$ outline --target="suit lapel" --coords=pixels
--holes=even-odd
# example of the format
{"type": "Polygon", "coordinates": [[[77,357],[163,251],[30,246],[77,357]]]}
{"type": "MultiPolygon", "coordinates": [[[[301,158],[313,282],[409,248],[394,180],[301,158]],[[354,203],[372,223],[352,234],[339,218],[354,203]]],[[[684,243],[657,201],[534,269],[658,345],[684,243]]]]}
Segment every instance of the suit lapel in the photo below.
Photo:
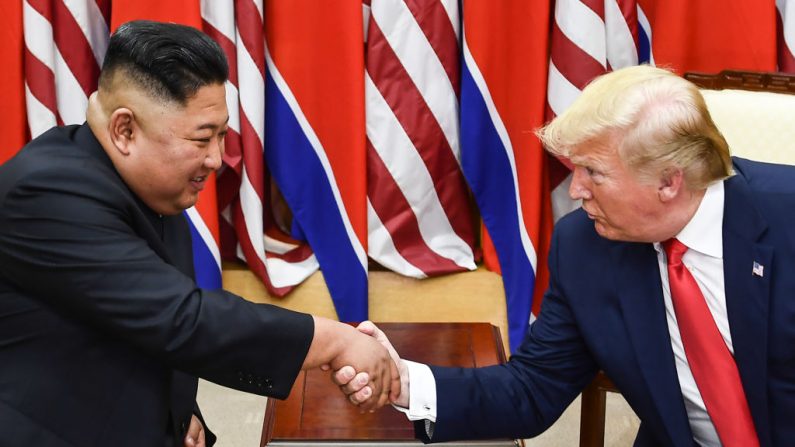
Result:
{"type": "Polygon", "coordinates": [[[755,207],[748,187],[743,177],[737,175],[725,181],[725,199],[723,228],[724,272],[726,303],[734,354],[753,419],[762,445],[771,445],[768,408],[767,384],[767,332],[768,312],[773,251],[772,247],[759,243],[760,238],[766,230],[767,225],[755,207]],[[754,272],[754,263],[761,267],[754,272]]]}
{"type": "Polygon", "coordinates": [[[669,438],[667,445],[692,445],[692,436],[678,380],[667,324],[660,274],[655,251],[651,244],[623,243],[614,245],[613,250],[614,265],[618,267],[615,283],[629,338],[634,350],[640,371],[660,417],[659,425],[664,427],[669,438]]]}

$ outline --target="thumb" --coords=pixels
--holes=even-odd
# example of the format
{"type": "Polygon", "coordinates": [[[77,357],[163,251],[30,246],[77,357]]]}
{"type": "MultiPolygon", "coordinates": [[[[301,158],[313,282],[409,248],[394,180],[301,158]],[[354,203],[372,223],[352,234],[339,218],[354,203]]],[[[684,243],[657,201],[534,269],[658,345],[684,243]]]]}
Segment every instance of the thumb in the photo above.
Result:
{"type": "Polygon", "coordinates": [[[375,333],[376,335],[377,328],[373,322],[368,320],[361,323],[357,326],[357,330],[369,336],[374,336],[375,333]]]}

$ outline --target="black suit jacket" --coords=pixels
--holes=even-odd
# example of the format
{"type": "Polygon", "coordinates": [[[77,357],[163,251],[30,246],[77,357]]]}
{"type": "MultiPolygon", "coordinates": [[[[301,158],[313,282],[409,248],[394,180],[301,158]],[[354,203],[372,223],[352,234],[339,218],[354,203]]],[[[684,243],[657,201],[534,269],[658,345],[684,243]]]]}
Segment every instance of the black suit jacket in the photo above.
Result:
{"type": "Polygon", "coordinates": [[[87,125],[54,128],[33,141],[0,168],[0,443],[4,446],[153,446],[180,445],[192,413],[198,413],[195,403],[197,377],[247,392],[283,398],[288,394],[313,338],[312,316],[248,302],[227,292],[201,290],[194,283],[189,229],[183,216],[157,216],[128,189],[87,125]]]}
{"type": "MultiPolygon", "coordinates": [[[[548,428],[601,368],[611,378],[641,420],[635,446],[694,446],[693,438],[679,384],[667,323],[657,256],[652,244],[609,241],[599,236],[584,212],[580,209],[562,218],[556,226],[549,257],[550,283],[540,313],[518,351],[504,365],[475,369],[432,367],[437,387],[437,416],[432,441],[459,439],[535,436],[548,428]]],[[[795,167],[734,159],[735,175],[724,181],[723,257],[726,304],[735,358],[761,446],[795,446],[795,316],[795,167]],[[755,263],[764,267],[762,272],[754,271],[755,263]]],[[[429,442],[422,425],[416,424],[417,436],[429,442]]]]}

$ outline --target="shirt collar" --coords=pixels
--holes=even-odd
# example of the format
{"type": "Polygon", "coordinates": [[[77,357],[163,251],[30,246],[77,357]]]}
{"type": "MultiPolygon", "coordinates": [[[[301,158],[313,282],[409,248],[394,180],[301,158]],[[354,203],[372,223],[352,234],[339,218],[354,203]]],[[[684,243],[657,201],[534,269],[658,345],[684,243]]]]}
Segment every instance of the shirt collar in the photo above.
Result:
{"type": "MultiPolygon", "coordinates": [[[[724,206],[724,185],[722,181],[709,185],[695,214],[687,224],[675,237],[690,249],[712,257],[722,259],[723,252],[722,239],[722,229],[724,206]]],[[[655,242],[654,246],[656,250],[661,251],[660,244],[655,242]]]]}

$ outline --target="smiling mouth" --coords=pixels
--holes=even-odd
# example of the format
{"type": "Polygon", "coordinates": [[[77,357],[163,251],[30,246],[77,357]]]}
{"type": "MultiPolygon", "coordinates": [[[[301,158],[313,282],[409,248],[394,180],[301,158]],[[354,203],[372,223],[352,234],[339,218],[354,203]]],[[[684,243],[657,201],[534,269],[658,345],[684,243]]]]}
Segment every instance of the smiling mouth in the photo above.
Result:
{"type": "Polygon", "coordinates": [[[190,179],[190,181],[194,188],[195,188],[200,191],[203,190],[205,182],[207,178],[206,174],[205,176],[198,176],[190,179]]]}

